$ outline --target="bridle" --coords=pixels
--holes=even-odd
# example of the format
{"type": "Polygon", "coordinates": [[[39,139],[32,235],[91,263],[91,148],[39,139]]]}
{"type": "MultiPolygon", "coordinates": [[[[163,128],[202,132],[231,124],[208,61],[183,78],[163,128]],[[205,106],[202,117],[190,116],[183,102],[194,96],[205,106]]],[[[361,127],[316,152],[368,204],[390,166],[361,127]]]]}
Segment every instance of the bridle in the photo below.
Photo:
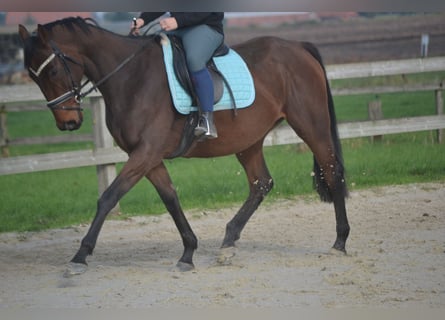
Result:
{"type": "Polygon", "coordinates": [[[39,67],[37,71],[30,67],[29,68],[30,72],[38,78],[40,74],[43,70],[53,59],[58,58],[61,60],[64,70],[71,84],[71,89],[63,94],[52,100],[47,103],[47,107],[53,111],[57,110],[74,111],[80,112],[84,109],[80,107],[80,104],[86,96],[107,80],[118,71],[133,58],[138,53],[146,46],[141,46],[139,50],[128,57],[112,71],[99,81],[93,85],[90,89],[85,92],[81,92],[84,87],[91,81],[87,79],[81,86],[77,86],[73,78],[71,70],[68,65],[68,62],[81,66],[81,64],[71,57],[61,51],[55,43],[51,39],[50,44],[53,52],[39,67]],[[60,104],[67,101],[72,98],[79,104],[79,106],[66,106],[60,104]]]}
{"type": "Polygon", "coordinates": [[[61,106],[62,103],[72,98],[79,104],[82,102],[83,98],[95,90],[123,67],[139,53],[146,48],[147,45],[140,46],[139,49],[128,57],[122,62],[112,71],[101,79],[85,92],[81,92],[84,87],[91,81],[87,79],[80,87],[76,85],[75,81],[73,79],[71,71],[68,65],[68,62],[81,66],[81,64],[61,51],[52,40],[50,42],[53,52],[39,67],[36,71],[30,67],[29,68],[30,72],[34,74],[38,78],[43,69],[55,58],[59,58],[61,61],[65,71],[71,83],[71,89],[65,93],[47,103],[47,105],[52,111],[57,110],[76,111],[80,111],[84,110],[80,106],[61,106]]]}
{"type": "Polygon", "coordinates": [[[83,95],[80,90],[90,81],[88,80],[83,84],[79,88],[76,84],[73,78],[72,73],[68,65],[68,62],[81,66],[81,64],[74,59],[62,52],[51,39],[50,43],[53,53],[35,70],[29,66],[29,71],[38,78],[43,70],[50,62],[56,58],[60,59],[62,63],[65,72],[71,84],[71,89],[67,92],[52,100],[47,103],[47,106],[53,111],[58,110],[75,111],[79,112],[83,110],[80,106],[66,106],[60,105],[63,103],[74,97],[75,100],[79,105],[82,101],[83,95]]]}
{"type": "MultiPolygon", "coordinates": [[[[148,43],[140,46],[137,51],[133,53],[124,60],[112,71],[106,75],[100,80],[92,85],[87,91],[82,93],[82,89],[91,81],[87,79],[80,87],[76,85],[75,81],[73,80],[72,73],[68,65],[68,62],[81,66],[83,65],[76,60],[62,52],[58,47],[54,41],[50,40],[49,42],[53,52],[36,70],[30,67],[29,70],[37,79],[43,70],[53,59],[58,58],[60,59],[71,84],[71,89],[65,93],[47,103],[47,107],[53,111],[57,110],[76,111],[80,112],[84,109],[79,106],[84,98],[93,91],[95,91],[102,84],[121,69],[137,55],[147,47],[148,43]],[[63,106],[62,103],[71,99],[72,97],[79,105],[77,106],[63,106]]],[[[159,33],[161,30],[159,22],[163,15],[150,23],[147,30],[143,35],[150,35],[159,33]]]]}

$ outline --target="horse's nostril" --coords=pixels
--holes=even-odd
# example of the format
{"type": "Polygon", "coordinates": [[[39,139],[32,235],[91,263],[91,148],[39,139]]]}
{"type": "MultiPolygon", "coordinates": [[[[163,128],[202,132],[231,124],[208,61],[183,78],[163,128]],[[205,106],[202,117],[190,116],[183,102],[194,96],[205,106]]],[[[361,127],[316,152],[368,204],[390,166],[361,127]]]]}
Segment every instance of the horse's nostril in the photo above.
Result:
{"type": "Polygon", "coordinates": [[[71,121],[65,122],[65,130],[67,130],[71,131],[76,130],[80,127],[81,123],[82,122],[77,122],[73,120],[71,121]]]}

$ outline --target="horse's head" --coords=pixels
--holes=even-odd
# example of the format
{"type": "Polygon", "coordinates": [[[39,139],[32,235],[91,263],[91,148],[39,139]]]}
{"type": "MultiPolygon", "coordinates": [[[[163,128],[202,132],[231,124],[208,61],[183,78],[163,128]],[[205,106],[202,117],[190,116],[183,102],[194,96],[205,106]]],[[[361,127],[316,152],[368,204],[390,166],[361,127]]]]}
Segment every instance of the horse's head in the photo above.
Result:
{"type": "Polygon", "coordinates": [[[35,33],[30,34],[24,26],[19,25],[19,34],[22,40],[24,46],[25,60],[25,68],[27,68],[30,76],[34,82],[38,85],[48,102],[47,106],[50,108],[55,118],[57,127],[61,130],[76,130],[81,126],[83,118],[80,102],[81,97],[80,95],[81,81],[84,73],[83,66],[80,62],[81,58],[74,48],[67,43],[59,44],[52,38],[52,33],[45,28],[45,26],[39,25],[35,33]]]}

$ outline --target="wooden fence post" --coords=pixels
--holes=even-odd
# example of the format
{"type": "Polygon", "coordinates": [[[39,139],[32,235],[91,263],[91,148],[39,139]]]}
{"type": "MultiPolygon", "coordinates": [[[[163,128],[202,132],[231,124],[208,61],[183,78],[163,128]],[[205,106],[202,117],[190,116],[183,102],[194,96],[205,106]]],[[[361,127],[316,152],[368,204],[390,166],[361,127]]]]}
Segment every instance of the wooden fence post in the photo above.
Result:
{"type": "Polygon", "coordinates": [[[4,105],[2,105],[0,109],[0,140],[1,156],[4,157],[9,157],[9,150],[8,143],[9,139],[7,127],[7,116],[4,105]]]}
{"type": "MultiPolygon", "coordinates": [[[[437,115],[443,115],[444,113],[444,105],[443,94],[443,90],[440,89],[435,91],[436,111],[437,115]]],[[[437,132],[437,139],[438,143],[442,143],[443,142],[444,134],[444,129],[438,129],[437,132]]]]}
{"type": "MultiPolygon", "coordinates": [[[[105,104],[102,97],[90,97],[93,122],[93,130],[94,152],[96,152],[100,149],[105,148],[110,148],[114,146],[114,141],[106,126],[105,115],[105,104]]],[[[98,180],[98,191],[100,196],[112,182],[116,176],[116,164],[106,164],[104,165],[97,165],[96,168],[98,180]]],[[[119,213],[119,202],[111,211],[111,213],[119,213]]]]}
{"type": "MultiPolygon", "coordinates": [[[[379,120],[383,119],[382,105],[381,101],[377,95],[376,99],[368,103],[368,116],[369,120],[379,120]]],[[[382,141],[382,135],[375,135],[377,136],[371,136],[370,138],[372,143],[373,142],[382,141]]]]}

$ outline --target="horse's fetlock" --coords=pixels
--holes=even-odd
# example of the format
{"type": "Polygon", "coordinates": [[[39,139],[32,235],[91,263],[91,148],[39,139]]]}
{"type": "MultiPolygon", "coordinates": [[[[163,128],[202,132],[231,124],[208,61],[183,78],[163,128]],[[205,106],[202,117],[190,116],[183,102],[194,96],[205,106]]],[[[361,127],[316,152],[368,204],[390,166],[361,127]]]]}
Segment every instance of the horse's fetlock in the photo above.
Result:
{"type": "Polygon", "coordinates": [[[182,235],[183,239],[183,242],[185,247],[192,248],[190,249],[196,250],[198,246],[198,241],[195,235],[193,234],[184,234],[182,235]]]}
{"type": "Polygon", "coordinates": [[[81,249],[84,249],[88,255],[92,255],[95,245],[93,244],[88,243],[87,241],[83,240],[81,243],[81,249]]]}
{"type": "Polygon", "coordinates": [[[349,237],[350,228],[349,224],[339,224],[336,226],[336,230],[337,234],[338,235],[342,238],[347,239],[348,235],[349,237]]]}
{"type": "Polygon", "coordinates": [[[234,245],[234,242],[240,239],[240,231],[239,231],[237,226],[234,221],[230,221],[226,226],[226,234],[224,243],[229,242],[230,242],[230,245],[234,245]]]}

